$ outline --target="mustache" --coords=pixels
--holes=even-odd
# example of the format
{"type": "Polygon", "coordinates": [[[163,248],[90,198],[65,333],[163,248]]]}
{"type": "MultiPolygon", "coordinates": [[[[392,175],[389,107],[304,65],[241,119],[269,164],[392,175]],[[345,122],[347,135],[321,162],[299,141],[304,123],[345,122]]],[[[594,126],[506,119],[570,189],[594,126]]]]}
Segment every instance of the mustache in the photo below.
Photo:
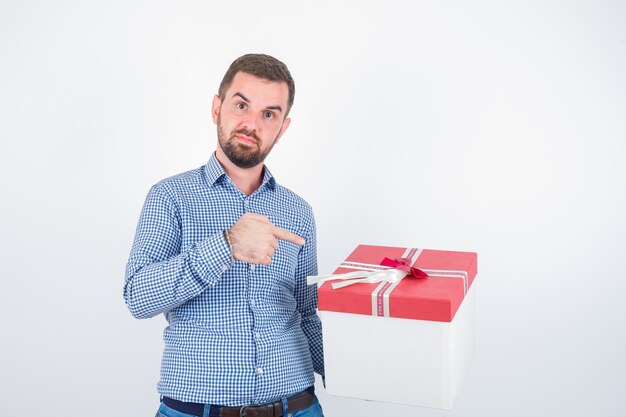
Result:
{"type": "Polygon", "coordinates": [[[237,130],[232,134],[231,138],[238,134],[253,138],[258,143],[260,140],[255,131],[253,130],[249,130],[244,128],[242,129],[237,130]]]}

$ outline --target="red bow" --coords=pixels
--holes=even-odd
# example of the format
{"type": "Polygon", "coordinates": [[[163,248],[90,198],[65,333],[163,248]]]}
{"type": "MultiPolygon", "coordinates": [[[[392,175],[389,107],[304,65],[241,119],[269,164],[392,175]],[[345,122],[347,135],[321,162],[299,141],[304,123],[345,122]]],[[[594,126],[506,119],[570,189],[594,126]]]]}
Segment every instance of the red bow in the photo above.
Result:
{"type": "Polygon", "coordinates": [[[417,268],[410,266],[411,258],[396,258],[395,260],[385,257],[380,263],[381,266],[386,266],[390,267],[407,272],[409,276],[410,275],[416,278],[425,278],[429,276],[423,271],[417,268]]]}

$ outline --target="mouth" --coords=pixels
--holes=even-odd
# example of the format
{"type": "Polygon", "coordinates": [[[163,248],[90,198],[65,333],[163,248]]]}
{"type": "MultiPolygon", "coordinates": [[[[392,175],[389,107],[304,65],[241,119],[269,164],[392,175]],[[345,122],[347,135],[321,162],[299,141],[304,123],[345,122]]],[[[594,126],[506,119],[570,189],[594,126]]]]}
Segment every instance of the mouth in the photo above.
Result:
{"type": "Polygon", "coordinates": [[[252,146],[256,146],[257,142],[253,137],[242,134],[236,134],[234,137],[241,143],[252,146]]]}

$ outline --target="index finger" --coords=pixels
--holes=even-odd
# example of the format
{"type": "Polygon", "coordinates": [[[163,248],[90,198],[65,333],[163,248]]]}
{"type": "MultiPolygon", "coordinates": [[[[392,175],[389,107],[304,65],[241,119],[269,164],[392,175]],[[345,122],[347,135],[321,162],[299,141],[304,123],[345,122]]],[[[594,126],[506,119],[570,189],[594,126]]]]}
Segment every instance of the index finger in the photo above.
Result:
{"type": "Polygon", "coordinates": [[[301,237],[285,229],[275,226],[274,227],[274,231],[273,233],[274,237],[281,239],[286,240],[299,245],[305,245],[305,240],[301,237]]]}

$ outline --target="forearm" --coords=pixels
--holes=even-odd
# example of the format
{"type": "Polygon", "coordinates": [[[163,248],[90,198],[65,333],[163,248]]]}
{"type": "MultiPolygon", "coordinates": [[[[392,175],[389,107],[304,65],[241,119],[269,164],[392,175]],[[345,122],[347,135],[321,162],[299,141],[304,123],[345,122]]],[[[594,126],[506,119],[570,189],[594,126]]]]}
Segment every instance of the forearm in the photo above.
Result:
{"type": "Polygon", "coordinates": [[[302,317],[302,329],[308,339],[314,370],[318,374],[323,377],[325,376],[324,369],[323,344],[321,321],[315,311],[314,309],[310,314],[302,317]]]}
{"type": "Polygon", "coordinates": [[[137,318],[148,318],[175,308],[204,291],[209,285],[214,285],[230,264],[231,256],[230,251],[221,232],[195,244],[188,250],[161,261],[156,261],[149,256],[143,254],[141,249],[134,250],[131,254],[127,267],[124,294],[125,301],[132,315],[137,318]]]}

